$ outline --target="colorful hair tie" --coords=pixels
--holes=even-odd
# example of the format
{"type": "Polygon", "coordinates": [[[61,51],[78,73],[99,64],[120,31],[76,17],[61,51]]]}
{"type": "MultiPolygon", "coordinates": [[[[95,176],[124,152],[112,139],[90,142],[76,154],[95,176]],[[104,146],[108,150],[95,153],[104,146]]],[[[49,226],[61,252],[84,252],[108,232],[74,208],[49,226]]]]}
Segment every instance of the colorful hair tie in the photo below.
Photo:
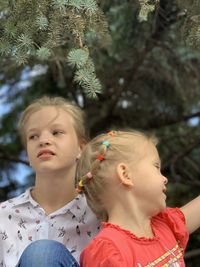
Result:
{"type": "Polygon", "coordinates": [[[102,144],[106,146],[108,148],[110,145],[109,141],[103,141],[102,144]]]}
{"type": "MultiPolygon", "coordinates": [[[[83,192],[84,184],[83,185],[83,180],[82,178],[79,182],[77,187],[76,190],[78,193],[82,193],[83,192]]],[[[92,173],[90,172],[89,172],[84,176],[86,176],[90,179],[94,178],[93,177],[92,173]]]]}
{"type": "Polygon", "coordinates": [[[103,161],[104,159],[103,155],[99,154],[97,157],[97,158],[99,161],[103,161]]]}
{"type": "Polygon", "coordinates": [[[82,188],[78,187],[76,188],[76,192],[80,194],[81,192],[82,194],[82,188]]]}
{"type": "Polygon", "coordinates": [[[85,175],[90,179],[94,178],[93,177],[92,173],[90,172],[89,172],[85,175]]]}
{"type": "Polygon", "coordinates": [[[116,131],[112,131],[112,130],[108,132],[108,135],[113,136],[111,137],[116,136],[116,131]]]}
{"type": "Polygon", "coordinates": [[[83,181],[82,178],[79,182],[77,187],[76,190],[78,193],[82,193],[84,185],[83,186],[83,181]]]}
{"type": "Polygon", "coordinates": [[[82,188],[83,186],[84,188],[83,181],[82,179],[81,179],[78,184],[78,186],[82,188]]]}

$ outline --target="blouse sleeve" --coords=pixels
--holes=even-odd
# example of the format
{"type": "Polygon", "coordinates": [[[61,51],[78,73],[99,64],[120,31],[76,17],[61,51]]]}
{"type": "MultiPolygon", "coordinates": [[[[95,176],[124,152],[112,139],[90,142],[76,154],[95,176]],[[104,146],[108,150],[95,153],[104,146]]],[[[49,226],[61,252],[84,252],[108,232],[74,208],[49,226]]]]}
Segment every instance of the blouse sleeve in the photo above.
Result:
{"type": "Polygon", "coordinates": [[[186,227],[186,222],[185,217],[182,211],[178,208],[166,208],[165,211],[161,212],[160,215],[172,230],[177,240],[179,240],[180,244],[180,246],[184,249],[185,249],[189,238],[189,234],[186,227]]]}
{"type": "Polygon", "coordinates": [[[95,239],[85,248],[81,254],[80,259],[80,266],[83,267],[131,267],[127,265],[120,252],[117,248],[112,241],[105,239],[100,238],[102,239],[95,239]]]}

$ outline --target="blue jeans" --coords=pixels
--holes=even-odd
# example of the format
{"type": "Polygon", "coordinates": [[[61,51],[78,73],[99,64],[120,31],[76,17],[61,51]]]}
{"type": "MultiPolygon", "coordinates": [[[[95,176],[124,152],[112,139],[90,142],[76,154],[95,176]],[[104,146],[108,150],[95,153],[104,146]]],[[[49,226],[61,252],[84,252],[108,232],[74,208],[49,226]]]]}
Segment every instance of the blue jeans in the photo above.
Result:
{"type": "Polygon", "coordinates": [[[18,265],[20,267],[80,267],[76,260],[74,258],[64,245],[56,241],[50,240],[39,240],[32,243],[25,249],[20,258],[18,265]]]}

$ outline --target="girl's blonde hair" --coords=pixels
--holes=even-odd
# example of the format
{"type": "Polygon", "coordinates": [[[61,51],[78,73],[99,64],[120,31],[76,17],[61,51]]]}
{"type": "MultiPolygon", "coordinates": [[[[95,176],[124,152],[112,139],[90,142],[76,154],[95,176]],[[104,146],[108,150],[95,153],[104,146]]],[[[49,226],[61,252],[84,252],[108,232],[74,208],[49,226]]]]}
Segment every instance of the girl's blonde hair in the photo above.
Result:
{"type": "Polygon", "coordinates": [[[77,106],[67,101],[64,98],[60,97],[56,97],[44,96],[38,99],[37,99],[26,108],[22,114],[18,124],[18,128],[22,141],[23,145],[26,147],[26,132],[25,130],[27,122],[32,114],[40,110],[44,107],[52,106],[58,109],[61,109],[67,112],[71,117],[73,121],[73,125],[79,141],[82,142],[86,142],[88,138],[87,137],[85,123],[85,115],[83,111],[77,106]]]}
{"type": "Polygon", "coordinates": [[[100,218],[105,221],[109,218],[103,203],[102,196],[106,190],[106,188],[111,181],[110,177],[113,176],[115,167],[118,163],[123,162],[131,162],[136,161],[145,155],[145,145],[147,142],[151,142],[155,145],[157,145],[157,140],[155,136],[151,136],[136,130],[131,130],[127,131],[112,131],[107,134],[102,134],[98,136],[92,140],[86,145],[78,162],[77,170],[76,183],[77,189],[84,193],[86,196],[88,204],[95,214],[100,218]]]}

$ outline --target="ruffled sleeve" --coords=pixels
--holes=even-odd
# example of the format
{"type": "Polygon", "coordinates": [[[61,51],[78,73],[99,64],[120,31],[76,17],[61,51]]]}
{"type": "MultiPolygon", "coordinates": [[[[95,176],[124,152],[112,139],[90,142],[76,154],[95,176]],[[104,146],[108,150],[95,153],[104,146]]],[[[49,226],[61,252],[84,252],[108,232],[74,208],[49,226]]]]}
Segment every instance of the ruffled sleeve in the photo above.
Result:
{"type": "Polygon", "coordinates": [[[179,245],[184,249],[185,249],[189,238],[189,234],[186,227],[186,222],[185,217],[182,211],[178,208],[166,208],[164,211],[159,214],[159,217],[163,219],[168,225],[174,234],[174,235],[179,242],[179,245]]]}
{"type": "Polygon", "coordinates": [[[120,252],[117,248],[112,241],[102,238],[97,238],[99,239],[95,239],[82,251],[80,259],[80,263],[81,267],[129,267],[120,252]]]}

